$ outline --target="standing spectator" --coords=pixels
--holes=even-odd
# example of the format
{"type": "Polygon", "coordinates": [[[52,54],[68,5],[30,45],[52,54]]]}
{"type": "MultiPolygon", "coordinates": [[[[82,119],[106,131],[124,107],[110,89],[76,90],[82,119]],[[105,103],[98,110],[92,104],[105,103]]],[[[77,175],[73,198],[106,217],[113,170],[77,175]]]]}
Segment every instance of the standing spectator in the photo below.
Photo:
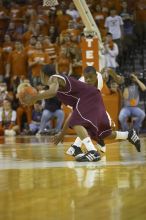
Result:
{"type": "Polygon", "coordinates": [[[32,74],[30,80],[32,85],[35,86],[41,81],[40,76],[41,67],[45,64],[49,64],[51,62],[48,54],[44,53],[42,46],[42,45],[38,40],[35,46],[35,52],[30,56],[28,61],[29,65],[30,70],[31,68],[32,74]]]}
{"type": "Polygon", "coordinates": [[[63,46],[61,46],[59,54],[56,61],[56,71],[58,74],[61,73],[69,75],[71,75],[72,71],[72,63],[71,59],[67,54],[67,48],[63,46]]]}
{"type": "MultiPolygon", "coordinates": [[[[6,64],[8,63],[8,59],[9,55],[12,51],[14,47],[14,44],[11,39],[10,35],[6,34],[4,36],[4,41],[2,45],[2,54],[4,69],[4,74],[6,71],[6,64]]],[[[5,76],[4,77],[5,79],[5,76]]]]}
{"type": "Polygon", "coordinates": [[[103,39],[106,35],[106,28],[104,26],[106,15],[102,10],[101,6],[100,4],[96,4],[96,6],[93,13],[93,17],[100,31],[102,37],[103,39]]]}
{"type": "Polygon", "coordinates": [[[76,21],[79,16],[79,14],[75,7],[74,3],[72,1],[69,5],[69,7],[66,11],[66,14],[70,15],[72,18],[72,19],[76,21]]]}
{"type": "Polygon", "coordinates": [[[134,20],[134,16],[133,13],[129,10],[128,5],[126,1],[123,1],[121,4],[121,8],[122,6],[120,13],[121,18],[122,16],[123,24],[123,32],[124,36],[123,43],[123,60],[125,61],[130,57],[131,51],[132,53],[135,47],[135,43],[137,42],[136,34],[135,36],[134,29],[135,24],[134,20]]]}
{"type": "Polygon", "coordinates": [[[45,36],[44,39],[43,44],[44,52],[49,55],[51,62],[52,63],[54,63],[56,60],[58,52],[58,45],[56,43],[52,43],[50,37],[49,36],[45,36]]]}
{"type": "Polygon", "coordinates": [[[14,51],[13,51],[9,54],[7,66],[6,64],[6,77],[9,78],[10,78],[11,82],[11,86],[13,89],[13,83],[12,85],[13,79],[13,78],[18,77],[20,77],[21,78],[22,76],[26,78],[27,78],[27,57],[25,51],[24,51],[22,43],[17,41],[16,43],[15,41],[15,47],[14,51]]]}
{"type": "Polygon", "coordinates": [[[118,65],[117,61],[116,60],[117,57],[119,52],[117,44],[113,42],[112,35],[111,33],[107,33],[105,40],[104,46],[104,50],[103,52],[105,56],[105,66],[108,67],[109,67],[115,70],[118,65]]]}
{"type": "Polygon", "coordinates": [[[110,12],[110,16],[107,17],[105,21],[105,26],[107,29],[107,31],[111,33],[114,41],[115,42],[117,43],[119,50],[119,54],[121,57],[122,51],[122,46],[123,30],[123,23],[122,19],[118,14],[117,16],[117,11],[115,9],[111,9],[110,12]]]}
{"type": "Polygon", "coordinates": [[[64,30],[68,28],[68,22],[73,19],[72,18],[70,15],[66,14],[66,6],[65,2],[62,1],[60,5],[60,10],[55,14],[57,14],[56,21],[56,27],[58,28],[58,32],[60,33],[64,30]]]}

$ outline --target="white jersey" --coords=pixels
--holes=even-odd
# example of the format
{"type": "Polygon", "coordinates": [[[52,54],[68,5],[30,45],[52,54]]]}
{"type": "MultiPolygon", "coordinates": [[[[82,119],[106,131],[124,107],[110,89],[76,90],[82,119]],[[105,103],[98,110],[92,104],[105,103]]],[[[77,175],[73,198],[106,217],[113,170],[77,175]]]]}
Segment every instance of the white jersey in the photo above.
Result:
{"type": "MultiPolygon", "coordinates": [[[[97,75],[97,78],[98,82],[97,89],[101,91],[103,87],[103,79],[101,73],[97,72],[96,71],[97,75]]],[[[84,76],[80,77],[79,81],[84,82],[85,82],[84,76]]]]}

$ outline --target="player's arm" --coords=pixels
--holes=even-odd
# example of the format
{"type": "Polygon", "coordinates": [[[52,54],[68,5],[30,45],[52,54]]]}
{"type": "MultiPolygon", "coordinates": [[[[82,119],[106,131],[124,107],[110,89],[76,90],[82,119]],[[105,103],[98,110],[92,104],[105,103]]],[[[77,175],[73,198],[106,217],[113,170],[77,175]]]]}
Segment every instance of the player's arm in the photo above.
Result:
{"type": "Polygon", "coordinates": [[[52,98],[52,97],[56,96],[57,92],[59,88],[59,83],[57,77],[50,77],[50,78],[47,84],[49,85],[49,89],[44,91],[41,93],[37,93],[35,97],[32,97],[28,95],[23,98],[25,99],[20,100],[21,103],[25,105],[32,105],[38,101],[40,100],[52,98]]]}
{"type": "Polygon", "coordinates": [[[131,74],[132,80],[137,83],[140,88],[142,91],[146,91],[146,87],[143,82],[139,80],[137,76],[135,74],[131,74]]]}
{"type": "Polygon", "coordinates": [[[48,99],[53,97],[57,95],[57,92],[59,88],[59,83],[57,78],[55,77],[51,77],[53,78],[50,78],[48,85],[49,85],[49,89],[41,93],[38,93],[37,97],[36,98],[37,100],[35,101],[38,101],[44,99],[48,99]]]}
{"type": "Polygon", "coordinates": [[[61,142],[63,141],[64,135],[65,135],[67,130],[69,126],[68,126],[71,115],[71,112],[66,119],[62,128],[61,132],[58,133],[60,134],[55,135],[54,140],[54,144],[56,145],[61,142]]]}

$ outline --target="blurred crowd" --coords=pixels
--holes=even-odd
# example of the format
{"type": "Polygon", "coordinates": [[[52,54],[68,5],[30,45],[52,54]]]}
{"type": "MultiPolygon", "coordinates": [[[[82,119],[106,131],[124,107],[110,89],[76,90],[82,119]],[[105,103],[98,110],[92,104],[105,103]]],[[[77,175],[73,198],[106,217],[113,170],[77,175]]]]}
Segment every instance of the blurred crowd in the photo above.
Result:
{"type": "MultiPolygon", "coordinates": [[[[41,85],[40,74],[41,69],[44,64],[53,64],[56,69],[56,73],[61,73],[70,75],[79,79],[82,74],[82,62],[81,39],[84,35],[84,25],[79,14],[71,0],[65,0],[59,1],[59,5],[52,7],[43,7],[42,1],[36,0],[0,0],[0,109],[0,135],[33,134],[39,135],[43,133],[52,134],[58,133],[62,126],[64,119],[64,113],[61,108],[61,104],[56,98],[37,103],[31,107],[27,107],[20,104],[17,95],[17,86],[22,82],[28,82],[39,91],[46,89],[41,85]],[[56,118],[55,128],[52,118],[56,118]]],[[[105,57],[105,67],[110,68],[119,73],[123,60],[128,58],[135,44],[141,47],[146,37],[146,0],[141,0],[137,1],[133,0],[85,0],[100,31],[103,42],[104,48],[102,52],[105,57]]],[[[111,80],[105,81],[112,92],[119,90],[118,85],[111,80]]],[[[141,121],[145,116],[144,112],[141,121]]],[[[124,91],[120,88],[122,93],[124,91]]]]}

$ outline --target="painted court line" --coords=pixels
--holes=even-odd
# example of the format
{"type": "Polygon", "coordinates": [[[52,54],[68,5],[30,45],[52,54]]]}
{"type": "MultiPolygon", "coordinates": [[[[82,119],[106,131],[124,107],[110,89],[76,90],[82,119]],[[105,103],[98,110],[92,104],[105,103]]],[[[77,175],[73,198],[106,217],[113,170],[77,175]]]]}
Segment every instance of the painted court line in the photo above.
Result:
{"type": "Polygon", "coordinates": [[[54,168],[75,168],[79,167],[92,168],[99,168],[105,166],[125,166],[146,165],[146,161],[145,160],[141,161],[143,160],[121,161],[101,161],[103,160],[96,162],[84,162],[82,163],[74,161],[61,161],[55,162],[43,161],[39,162],[23,161],[16,161],[4,159],[0,161],[0,170],[15,169],[35,169],[54,168]]]}

